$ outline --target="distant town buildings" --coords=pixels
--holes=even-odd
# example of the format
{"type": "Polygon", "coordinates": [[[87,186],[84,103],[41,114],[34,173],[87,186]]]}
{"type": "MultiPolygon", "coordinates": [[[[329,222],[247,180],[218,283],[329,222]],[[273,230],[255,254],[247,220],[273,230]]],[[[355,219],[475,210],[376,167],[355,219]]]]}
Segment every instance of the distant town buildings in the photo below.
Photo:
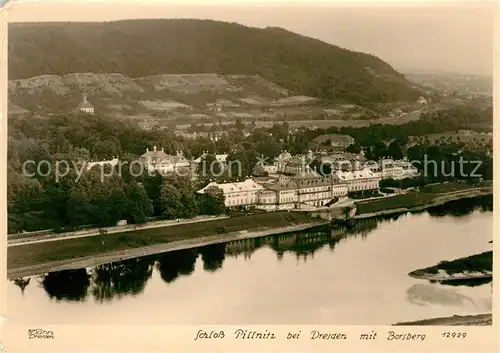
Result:
{"type": "Polygon", "coordinates": [[[81,103],[78,105],[77,110],[84,113],[93,115],[95,111],[93,106],[89,103],[87,99],[87,94],[83,95],[83,99],[81,103]]]}
{"type": "Polygon", "coordinates": [[[149,119],[144,119],[138,122],[139,127],[144,130],[150,130],[154,128],[159,126],[159,122],[157,119],[151,118],[147,118],[149,119]]]}
{"type": "Polygon", "coordinates": [[[389,116],[392,117],[401,117],[403,114],[403,112],[401,108],[397,108],[393,109],[393,110],[389,112],[389,116]]]}
{"type": "Polygon", "coordinates": [[[224,99],[217,99],[215,103],[208,103],[206,104],[209,110],[212,111],[216,112],[220,112],[225,108],[235,108],[240,107],[240,104],[224,99]]]}
{"type": "Polygon", "coordinates": [[[426,105],[428,104],[427,99],[422,96],[421,96],[417,99],[417,103],[422,105],[426,105]]]}
{"type": "Polygon", "coordinates": [[[356,109],[360,109],[362,108],[358,105],[354,104],[341,104],[339,107],[342,112],[346,112],[350,110],[356,109]]]}

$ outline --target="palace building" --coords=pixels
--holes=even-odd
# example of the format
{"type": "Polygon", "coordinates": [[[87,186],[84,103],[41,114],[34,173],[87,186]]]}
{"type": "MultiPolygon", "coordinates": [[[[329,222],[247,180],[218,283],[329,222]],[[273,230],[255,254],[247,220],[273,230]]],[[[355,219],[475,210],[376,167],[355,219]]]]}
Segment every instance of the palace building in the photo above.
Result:
{"type": "MultiPolygon", "coordinates": [[[[311,150],[307,155],[292,157],[289,152],[284,151],[276,159],[274,164],[267,170],[261,166],[262,171],[269,171],[268,176],[264,176],[246,179],[245,181],[233,183],[218,183],[212,182],[197,192],[204,193],[207,188],[216,186],[221,189],[223,193],[226,207],[250,206],[259,209],[270,211],[327,207],[340,201],[347,199],[349,193],[366,190],[378,190],[381,176],[368,168],[344,171],[340,169],[334,171],[330,175],[322,176],[312,169],[307,162],[313,159],[311,150]],[[271,176],[270,170],[277,173],[271,176]]],[[[345,161],[354,159],[359,162],[359,156],[338,155],[332,161],[345,161]]]]}
{"type": "Polygon", "coordinates": [[[186,159],[181,151],[177,151],[176,155],[170,155],[164,152],[164,149],[158,150],[156,146],[154,146],[152,151],[147,148],[145,153],[139,157],[139,160],[149,172],[151,170],[158,171],[160,174],[177,173],[188,170],[191,168],[191,163],[186,159]]]}
{"type": "Polygon", "coordinates": [[[340,171],[335,172],[336,177],[338,178],[339,182],[347,184],[348,188],[348,192],[354,192],[368,190],[375,190],[379,188],[379,184],[381,177],[366,167],[365,169],[356,171],[352,171],[348,172],[340,171]]]}
{"type": "Polygon", "coordinates": [[[224,195],[225,205],[226,207],[247,206],[252,206],[258,204],[258,192],[265,189],[263,186],[255,182],[254,180],[249,178],[244,181],[240,182],[228,183],[222,183],[212,182],[203,188],[197,191],[199,193],[204,193],[208,189],[214,187],[221,189],[224,195]]]}
{"type": "Polygon", "coordinates": [[[403,160],[382,159],[378,162],[372,162],[365,164],[365,167],[370,169],[375,174],[381,177],[381,179],[387,179],[400,180],[409,178],[413,178],[419,175],[419,172],[417,168],[413,166],[410,162],[403,160]]]}

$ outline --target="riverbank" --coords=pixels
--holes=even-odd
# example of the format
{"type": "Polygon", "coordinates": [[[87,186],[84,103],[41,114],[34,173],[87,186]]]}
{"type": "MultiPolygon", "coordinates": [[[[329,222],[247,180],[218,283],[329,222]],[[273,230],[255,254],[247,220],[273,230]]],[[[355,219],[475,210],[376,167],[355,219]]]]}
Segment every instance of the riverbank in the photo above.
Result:
{"type": "Polygon", "coordinates": [[[437,194],[426,192],[413,192],[382,199],[378,199],[373,201],[361,202],[356,202],[357,211],[356,215],[351,219],[361,219],[387,215],[421,211],[433,207],[442,205],[448,202],[454,201],[462,199],[479,197],[494,194],[491,186],[457,191],[441,194],[437,194]]]}
{"type": "Polygon", "coordinates": [[[422,279],[434,281],[454,281],[477,280],[492,278],[493,254],[492,250],[482,253],[450,261],[443,261],[437,265],[413,271],[408,274],[410,276],[417,279],[422,279]]]}
{"type": "Polygon", "coordinates": [[[122,233],[157,228],[162,228],[172,226],[201,222],[207,222],[229,218],[229,216],[223,215],[219,216],[200,216],[188,219],[153,221],[142,224],[107,227],[103,228],[94,228],[84,229],[72,232],[56,233],[52,231],[33,232],[29,233],[11,234],[8,235],[8,246],[13,246],[26,245],[30,243],[51,241],[55,241],[93,236],[101,235],[102,230],[105,234],[122,233]]]}
{"type": "Polygon", "coordinates": [[[487,326],[492,325],[492,313],[488,314],[470,315],[464,316],[460,316],[456,315],[449,317],[436,318],[416,321],[410,322],[406,322],[394,324],[393,326],[420,326],[424,325],[449,326],[487,326]]]}
{"type": "Polygon", "coordinates": [[[283,213],[270,213],[235,217],[210,222],[210,228],[204,223],[195,223],[162,228],[143,230],[133,232],[110,234],[103,237],[89,237],[26,245],[22,245],[8,248],[8,268],[7,273],[9,279],[63,270],[97,266],[103,264],[132,258],[209,245],[282,233],[300,231],[317,226],[328,224],[328,222],[315,220],[303,214],[290,212],[283,213]]]}

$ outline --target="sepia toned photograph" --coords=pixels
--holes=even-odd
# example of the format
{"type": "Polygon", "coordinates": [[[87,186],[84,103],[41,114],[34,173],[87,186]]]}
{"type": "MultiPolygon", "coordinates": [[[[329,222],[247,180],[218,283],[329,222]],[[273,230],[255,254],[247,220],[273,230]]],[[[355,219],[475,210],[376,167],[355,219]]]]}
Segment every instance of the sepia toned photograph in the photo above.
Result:
{"type": "MultiPolygon", "coordinates": [[[[0,11],[8,17],[7,196],[7,265],[6,298],[9,320],[17,324],[80,325],[305,325],[492,326],[493,303],[493,2],[351,4],[345,3],[297,4],[174,5],[169,2],[3,2],[0,11]]],[[[53,338],[54,333],[33,326],[28,338],[53,338]]],[[[253,332],[262,339],[271,332],[253,332]]]]}

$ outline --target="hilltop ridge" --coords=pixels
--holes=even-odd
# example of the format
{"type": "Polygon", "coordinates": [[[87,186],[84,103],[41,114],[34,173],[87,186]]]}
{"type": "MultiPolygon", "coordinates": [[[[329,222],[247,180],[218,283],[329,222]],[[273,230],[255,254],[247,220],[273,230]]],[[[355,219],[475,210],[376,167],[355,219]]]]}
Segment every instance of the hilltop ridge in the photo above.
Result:
{"type": "Polygon", "coordinates": [[[15,80],[44,75],[63,76],[76,73],[89,72],[97,74],[118,73],[133,79],[168,74],[210,73],[216,75],[240,75],[260,77],[286,89],[291,95],[316,97],[328,100],[365,104],[399,100],[414,101],[421,93],[405,77],[379,58],[372,55],[351,51],[279,28],[271,27],[263,29],[247,27],[238,24],[206,20],[129,20],[100,23],[13,23],[9,25],[9,79],[15,80]]]}

